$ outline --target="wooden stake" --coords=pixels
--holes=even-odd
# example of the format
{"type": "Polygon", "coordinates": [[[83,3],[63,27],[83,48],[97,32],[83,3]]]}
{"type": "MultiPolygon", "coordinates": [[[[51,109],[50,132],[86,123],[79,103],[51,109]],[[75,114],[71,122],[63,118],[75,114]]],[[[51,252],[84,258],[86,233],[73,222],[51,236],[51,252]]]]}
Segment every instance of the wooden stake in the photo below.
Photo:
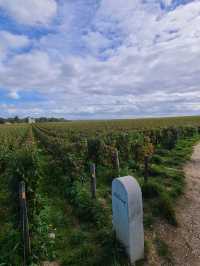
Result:
{"type": "Polygon", "coordinates": [[[90,167],[91,177],[91,194],[93,199],[97,198],[96,197],[96,168],[94,163],[92,163],[90,167]]]}
{"type": "Polygon", "coordinates": [[[148,156],[145,156],[144,159],[144,179],[146,183],[148,180],[148,158],[149,160],[148,156]]]}
{"type": "Polygon", "coordinates": [[[27,266],[28,256],[30,255],[31,251],[30,244],[29,227],[27,210],[26,193],[25,181],[21,181],[19,189],[20,207],[21,223],[23,240],[23,266],[27,266]]]}
{"type": "Polygon", "coordinates": [[[116,159],[116,165],[119,178],[120,176],[120,167],[119,154],[118,150],[116,148],[116,155],[115,153],[116,159]]]}

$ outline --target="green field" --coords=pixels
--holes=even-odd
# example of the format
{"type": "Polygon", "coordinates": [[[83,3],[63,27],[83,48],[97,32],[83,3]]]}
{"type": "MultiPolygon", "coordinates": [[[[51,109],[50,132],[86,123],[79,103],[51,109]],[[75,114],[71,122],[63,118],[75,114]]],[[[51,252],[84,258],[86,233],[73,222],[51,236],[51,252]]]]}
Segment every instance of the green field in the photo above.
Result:
{"type": "Polygon", "coordinates": [[[132,120],[83,121],[60,123],[17,124],[0,126],[0,266],[9,265],[18,266],[23,264],[23,243],[19,209],[19,182],[24,181],[26,185],[27,203],[31,249],[27,257],[27,265],[40,265],[45,261],[53,261],[65,266],[128,266],[129,262],[122,245],[118,242],[112,229],[111,183],[116,176],[134,175],[142,187],[144,206],[144,221],[146,240],[145,260],[137,263],[141,265],[148,260],[149,248],[154,244],[159,255],[168,262],[172,259],[167,252],[160,252],[159,240],[155,234],[155,239],[148,239],[147,232],[154,232],[155,221],[162,220],[177,227],[176,216],[174,209],[177,198],[183,192],[184,184],[183,164],[189,159],[193,145],[200,140],[200,117],[176,117],[174,118],[140,119],[132,120]],[[96,199],[92,198],[90,188],[91,177],[90,166],[93,162],[96,166],[97,190],[96,199]],[[120,168],[118,168],[116,161],[117,151],[119,155],[120,168]],[[148,166],[145,171],[144,160],[148,160],[148,166]]]}

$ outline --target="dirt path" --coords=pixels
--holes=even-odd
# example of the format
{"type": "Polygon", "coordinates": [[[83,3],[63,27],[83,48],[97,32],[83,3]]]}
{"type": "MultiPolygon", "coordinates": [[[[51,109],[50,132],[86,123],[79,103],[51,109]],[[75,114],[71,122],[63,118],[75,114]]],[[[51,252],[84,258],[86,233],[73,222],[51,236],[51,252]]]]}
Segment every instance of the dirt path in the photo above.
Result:
{"type": "Polygon", "coordinates": [[[200,143],[195,148],[191,159],[184,168],[185,173],[186,177],[186,187],[185,192],[183,197],[181,197],[177,205],[176,210],[177,218],[179,226],[176,228],[167,225],[162,224],[158,225],[158,230],[161,234],[161,236],[166,242],[169,246],[173,255],[174,259],[174,265],[189,266],[200,266],[200,143]]]}

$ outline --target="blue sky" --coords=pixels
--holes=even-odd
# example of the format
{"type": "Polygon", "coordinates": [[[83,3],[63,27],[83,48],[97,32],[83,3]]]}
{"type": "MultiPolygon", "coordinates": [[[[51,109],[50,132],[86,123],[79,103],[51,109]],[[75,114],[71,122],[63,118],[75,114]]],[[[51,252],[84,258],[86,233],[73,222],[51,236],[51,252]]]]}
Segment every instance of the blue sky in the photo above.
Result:
{"type": "Polygon", "coordinates": [[[149,116],[186,115],[199,114],[200,110],[200,1],[184,0],[43,0],[0,0],[0,116],[53,116],[74,119],[124,118],[149,116]]]}

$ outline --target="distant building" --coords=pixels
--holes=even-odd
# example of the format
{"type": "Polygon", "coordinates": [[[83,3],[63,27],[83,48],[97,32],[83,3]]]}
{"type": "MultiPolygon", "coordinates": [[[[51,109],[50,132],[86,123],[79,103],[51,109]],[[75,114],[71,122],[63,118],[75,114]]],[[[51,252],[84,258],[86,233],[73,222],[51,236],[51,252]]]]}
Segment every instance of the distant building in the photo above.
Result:
{"type": "Polygon", "coordinates": [[[28,123],[30,124],[35,123],[35,119],[30,117],[28,117],[28,123]]]}

